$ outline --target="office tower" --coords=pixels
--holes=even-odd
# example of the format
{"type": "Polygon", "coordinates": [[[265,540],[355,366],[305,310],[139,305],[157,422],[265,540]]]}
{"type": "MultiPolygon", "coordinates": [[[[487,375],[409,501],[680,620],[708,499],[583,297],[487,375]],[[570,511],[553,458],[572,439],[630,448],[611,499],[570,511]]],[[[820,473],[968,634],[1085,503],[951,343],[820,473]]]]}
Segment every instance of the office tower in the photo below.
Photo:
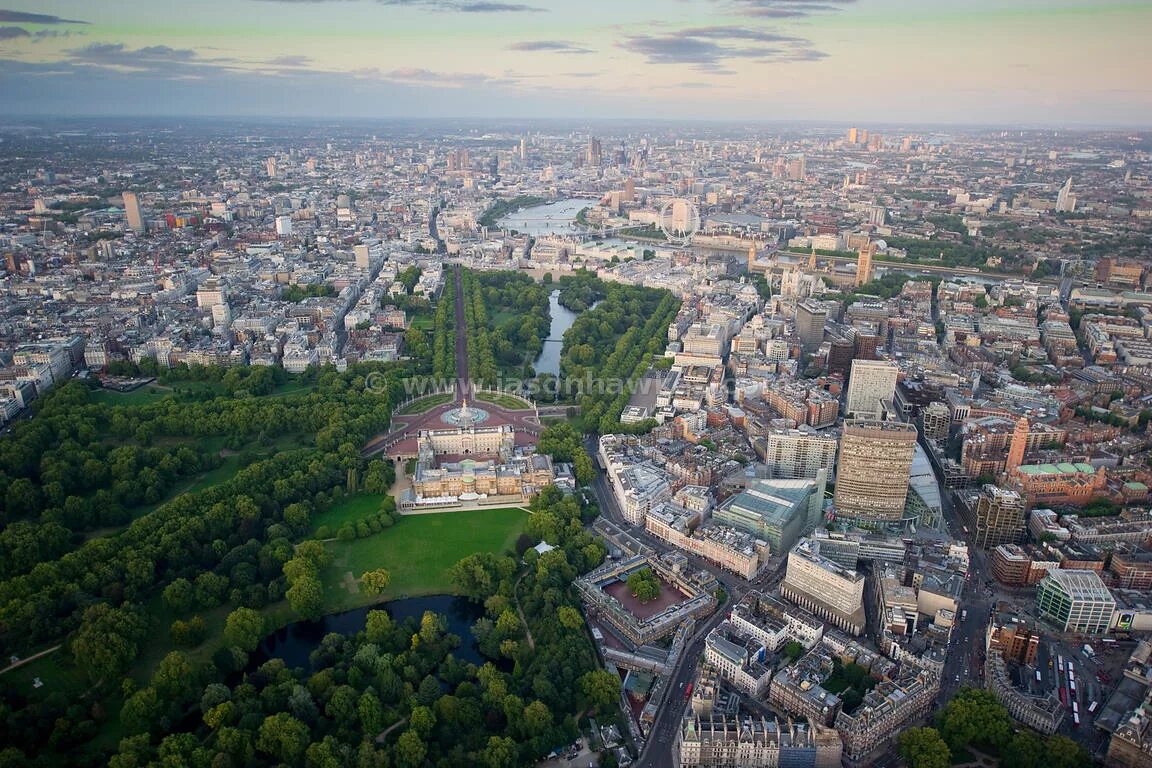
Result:
{"type": "Polygon", "coordinates": [[[522,137],[519,143],[519,158],[521,161],[525,161],[527,156],[527,145],[526,138],[522,137]]]}
{"type": "Polygon", "coordinates": [[[370,251],[368,245],[363,244],[359,244],[354,246],[353,250],[355,259],[355,263],[358,268],[367,269],[369,266],[370,251]]]}
{"type": "Polygon", "coordinates": [[[796,181],[803,181],[806,177],[806,163],[805,156],[801,154],[788,163],[787,170],[789,180],[796,181]]]}
{"type": "Polygon", "coordinates": [[[824,494],[827,482],[827,471],[818,470],[814,479],[778,479],[750,481],[748,488],[713,511],[713,519],[717,522],[747,532],[770,544],[772,553],[788,552],[798,540],[812,531],[822,520],[824,494]]]}
{"type": "Polygon", "coordinates": [[[1057,569],[1048,571],[1048,575],[1038,584],[1036,596],[1036,610],[1040,616],[1049,618],[1061,631],[1088,634],[1103,634],[1109,629],[1116,607],[1116,602],[1096,571],[1086,570],[1057,569]]]}
{"type": "Polygon", "coordinates": [[[870,242],[860,248],[858,252],[858,257],[856,277],[855,282],[857,288],[871,282],[873,274],[873,258],[876,252],[877,248],[875,244],[870,242]]]}
{"type": "Polygon", "coordinates": [[[797,305],[796,314],[796,327],[802,350],[806,353],[815,352],[820,346],[823,340],[825,323],[827,316],[827,312],[824,306],[817,302],[810,300],[805,300],[797,305]]]}
{"type": "Polygon", "coordinates": [[[135,192],[125,192],[122,194],[128,227],[137,232],[144,232],[146,228],[138,198],[135,192]]]}
{"type": "Polygon", "coordinates": [[[278,216],[275,221],[275,226],[276,234],[281,237],[290,237],[293,233],[293,226],[292,219],[288,216],[278,216]]]}
{"type": "Polygon", "coordinates": [[[821,555],[820,541],[812,539],[803,539],[789,552],[785,577],[780,586],[780,594],[786,599],[810,611],[820,618],[854,635],[860,635],[865,626],[865,612],[863,601],[864,575],[853,569],[848,569],[821,555]]]}
{"type": "Polygon", "coordinates": [[[629,177],[625,182],[624,189],[624,202],[635,202],[636,198],[635,189],[635,182],[633,178],[629,177]]]}
{"type": "Polygon", "coordinates": [[[1056,211],[1061,212],[1074,212],[1076,207],[1077,200],[1075,195],[1071,193],[1072,179],[1070,176],[1063,186],[1059,190],[1056,203],[1056,211]]]}
{"type": "Polygon", "coordinates": [[[853,418],[879,419],[883,417],[886,401],[890,401],[894,396],[899,369],[892,363],[886,361],[857,359],[852,362],[846,399],[846,417],[853,418]]]}
{"type": "Polygon", "coordinates": [[[951,415],[948,406],[940,402],[931,402],[921,412],[921,422],[922,432],[927,439],[935,441],[947,440],[951,423],[951,415]]]}
{"type": "Polygon", "coordinates": [[[1009,474],[1023,463],[1025,452],[1029,439],[1030,429],[1029,420],[1025,417],[1021,417],[1017,421],[1010,444],[1004,473],[1009,474]]]}
{"type": "Polygon", "coordinates": [[[901,143],[900,151],[903,153],[907,153],[911,151],[912,145],[912,137],[904,137],[901,143]]]}
{"type": "Polygon", "coordinates": [[[1011,544],[1019,542],[1025,534],[1025,510],[1024,499],[1015,491],[1002,489],[990,484],[984,486],[971,512],[975,546],[985,549],[991,549],[1003,544],[1011,544]]]}
{"type": "Polygon", "coordinates": [[[834,468],[838,443],[835,437],[821,433],[805,425],[797,429],[771,429],[765,439],[764,462],[772,479],[807,479],[816,478],[819,471],[824,470],[830,474],[834,468]]]}
{"type": "Polygon", "coordinates": [[[275,157],[269,157],[266,161],[266,170],[268,178],[277,178],[277,161],[275,157]]]}
{"type": "Polygon", "coordinates": [[[877,205],[870,207],[869,214],[869,223],[876,226],[882,226],[886,223],[887,211],[884,206],[877,205]]]}
{"type": "Polygon", "coordinates": [[[600,139],[593,137],[589,142],[586,153],[586,162],[588,165],[597,166],[601,165],[602,159],[602,147],[600,139]]]}
{"type": "Polygon", "coordinates": [[[848,129],[847,138],[847,143],[854,145],[858,143],[858,136],[859,132],[857,127],[853,127],[848,129]]]}
{"type": "Polygon", "coordinates": [[[840,456],[835,488],[834,502],[838,515],[862,521],[880,522],[901,520],[904,513],[918,431],[913,425],[896,422],[886,422],[875,420],[850,420],[845,422],[840,448],[840,456]]]}

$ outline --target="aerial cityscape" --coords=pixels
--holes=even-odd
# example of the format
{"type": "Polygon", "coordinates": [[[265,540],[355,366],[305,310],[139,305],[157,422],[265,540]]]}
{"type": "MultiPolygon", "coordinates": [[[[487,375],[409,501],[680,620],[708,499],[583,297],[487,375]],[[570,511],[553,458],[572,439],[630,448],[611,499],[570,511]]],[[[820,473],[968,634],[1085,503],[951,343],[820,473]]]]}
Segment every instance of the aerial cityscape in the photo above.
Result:
{"type": "Polygon", "coordinates": [[[121,4],[17,3],[0,17],[0,535],[0,766],[697,768],[1009,768],[1152,768],[1152,90],[1145,84],[1150,9],[1109,2],[974,2],[990,26],[983,49],[970,42],[971,17],[893,0],[700,0],[619,8],[462,0],[208,0],[193,8],[128,0],[121,4]],[[878,61],[872,78],[893,96],[856,90],[854,29],[883,51],[883,26],[898,40],[935,29],[938,43],[900,86],[891,61],[878,61]],[[1069,66],[1064,83],[1031,73],[1075,35],[1099,65],[1069,66]],[[207,13],[233,13],[232,32],[203,25],[207,13]],[[948,78],[944,58],[968,70],[968,86],[948,78]]]}

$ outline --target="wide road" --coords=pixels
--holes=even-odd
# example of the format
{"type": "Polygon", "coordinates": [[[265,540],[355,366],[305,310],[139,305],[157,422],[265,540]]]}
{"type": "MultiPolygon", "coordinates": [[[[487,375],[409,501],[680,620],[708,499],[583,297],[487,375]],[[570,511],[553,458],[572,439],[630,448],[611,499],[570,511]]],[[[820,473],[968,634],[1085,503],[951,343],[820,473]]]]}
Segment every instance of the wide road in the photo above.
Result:
{"type": "Polygon", "coordinates": [[[456,334],[455,347],[457,400],[459,401],[473,396],[469,374],[466,319],[462,281],[461,267],[457,264],[454,268],[455,302],[455,318],[456,334]]]}

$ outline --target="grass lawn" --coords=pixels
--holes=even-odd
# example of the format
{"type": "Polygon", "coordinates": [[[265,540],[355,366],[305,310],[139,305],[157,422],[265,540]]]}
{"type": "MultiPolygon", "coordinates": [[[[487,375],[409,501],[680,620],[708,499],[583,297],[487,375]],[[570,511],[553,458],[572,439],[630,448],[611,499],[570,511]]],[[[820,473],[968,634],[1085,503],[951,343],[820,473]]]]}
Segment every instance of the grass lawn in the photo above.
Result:
{"type": "Polygon", "coordinates": [[[321,526],[328,526],[333,533],[346,523],[350,522],[354,523],[366,518],[374,516],[379,513],[380,506],[387,494],[361,494],[343,500],[313,518],[312,523],[313,532],[321,526]]]}
{"type": "Polygon", "coordinates": [[[449,403],[453,401],[455,397],[454,393],[441,393],[421,398],[409,403],[401,409],[396,412],[396,415],[410,415],[423,413],[437,406],[449,403]]]}
{"type": "Polygon", "coordinates": [[[326,610],[345,609],[396,598],[453,592],[447,571],[461,559],[476,552],[499,553],[513,549],[517,537],[524,529],[529,514],[524,510],[504,508],[403,516],[393,527],[365,539],[332,542],[328,545],[334,560],[322,572],[326,610]],[[383,567],[391,573],[391,584],[382,596],[371,596],[352,589],[352,584],[363,572],[383,567]]]}
{"type": "Polygon", "coordinates": [[[490,402],[509,410],[522,410],[531,409],[531,405],[521,398],[506,394],[500,394],[488,392],[477,392],[477,399],[486,402],[490,402]]]}
{"type": "Polygon", "coordinates": [[[129,392],[120,392],[104,388],[93,390],[90,394],[90,402],[95,403],[125,406],[137,406],[159,401],[162,397],[172,395],[172,390],[166,387],[159,386],[154,383],[150,383],[129,392]]]}
{"type": "Polygon", "coordinates": [[[434,329],[434,317],[430,314],[426,315],[413,316],[410,320],[410,326],[422,330],[430,331],[434,329]]]}

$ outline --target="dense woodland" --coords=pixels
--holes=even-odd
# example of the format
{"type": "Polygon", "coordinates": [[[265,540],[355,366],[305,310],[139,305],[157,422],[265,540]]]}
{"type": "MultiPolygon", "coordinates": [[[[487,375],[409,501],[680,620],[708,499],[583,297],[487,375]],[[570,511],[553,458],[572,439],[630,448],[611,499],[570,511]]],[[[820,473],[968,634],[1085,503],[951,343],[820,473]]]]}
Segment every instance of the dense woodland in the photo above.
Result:
{"type": "Polygon", "coordinates": [[[577,393],[585,430],[603,433],[651,430],[652,422],[636,425],[620,425],[619,418],[631,395],[633,385],[643,377],[655,359],[661,355],[667,343],[667,328],[679,310],[680,302],[667,290],[600,282],[592,288],[604,297],[596,307],[582,313],[565,334],[561,363],[561,380],[559,390],[562,394],[577,393]]]}
{"type": "MultiPolygon", "coordinates": [[[[599,670],[571,583],[577,574],[601,563],[605,551],[582,526],[594,511],[552,489],[540,496],[516,554],[470,556],[452,572],[458,591],[484,607],[471,639],[448,636],[441,616],[395,625],[383,611],[373,613],[363,634],[325,638],[308,671],[286,669],[280,660],[251,668],[248,658],[265,633],[291,619],[320,617],[327,609],[319,574],[331,553],[312,537],[311,519],[351,492],[383,493],[394,480],[390,463],[362,458],[359,447],[388,424],[391,403],[403,399],[403,378],[438,364],[430,353],[431,365],[355,366],[344,374],[327,368],[290,383],[279,369],[154,368],[149,362],[119,365],[119,375],[158,375],[158,389],[124,405],[85,382],[73,381],[42,399],[33,418],[18,422],[0,444],[0,654],[23,656],[58,645],[51,688],[37,694],[0,676],[0,765],[226,766],[233,765],[505,766],[526,764],[575,738],[580,713],[615,717],[620,681],[599,670]],[[475,640],[490,662],[479,668],[459,661],[452,649],[475,640]],[[183,485],[220,469],[231,473],[199,490],[183,485]],[[543,538],[559,547],[540,558],[530,546],[543,538]],[[368,374],[383,374],[384,386],[365,387],[368,374]]],[[[508,315],[489,337],[520,341],[547,333],[547,292],[497,278],[485,286],[470,279],[476,307],[493,300],[508,315]],[[523,311],[532,321],[511,327],[523,311]]],[[[595,472],[575,430],[560,424],[544,432],[544,442],[586,482],[595,472]]],[[[392,525],[390,504],[364,524],[367,536],[392,525]]],[[[379,593],[389,578],[384,570],[363,574],[363,587],[379,593]]],[[[429,350],[453,342],[437,331],[429,350]]]]}

